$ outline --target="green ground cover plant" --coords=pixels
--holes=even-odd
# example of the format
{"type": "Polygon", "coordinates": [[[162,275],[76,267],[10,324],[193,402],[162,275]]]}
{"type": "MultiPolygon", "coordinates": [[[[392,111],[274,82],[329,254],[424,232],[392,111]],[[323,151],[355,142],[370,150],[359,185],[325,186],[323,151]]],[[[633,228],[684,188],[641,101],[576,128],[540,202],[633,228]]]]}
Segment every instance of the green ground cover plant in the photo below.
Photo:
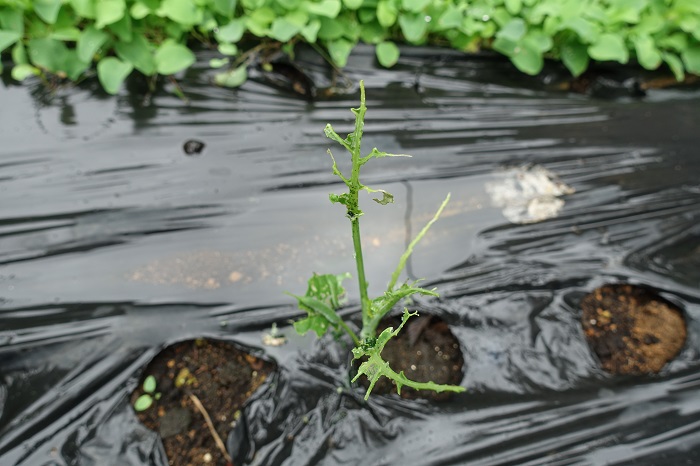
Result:
{"type": "Polygon", "coordinates": [[[191,49],[197,42],[218,50],[221,55],[209,64],[220,69],[214,81],[221,86],[237,87],[247,80],[247,68],[260,50],[278,47],[293,56],[294,46],[302,41],[313,45],[337,67],[344,67],[352,50],[360,42],[374,45],[378,62],[388,68],[397,63],[400,53],[397,43],[442,45],[470,53],[489,48],[507,56],[520,71],[535,75],[542,69],[545,58],[560,59],[575,77],[584,72],[592,60],[625,63],[633,59],[646,69],[655,69],[666,64],[680,81],[688,73],[700,74],[700,2],[696,0],[0,0],[0,52],[10,56],[13,79],[20,80],[35,75],[45,79],[52,76],[78,81],[95,70],[105,91],[116,94],[127,76],[136,71],[146,76],[172,75],[190,67],[196,59],[191,49]],[[252,39],[253,45],[243,50],[243,39],[252,39]]]}
{"type": "Polygon", "coordinates": [[[355,116],[355,130],[342,139],[328,123],[324,131],[326,136],[341,145],[350,153],[351,171],[349,175],[342,173],[329,148],[328,153],[331,157],[333,174],[339,177],[348,188],[348,192],[340,194],[330,194],[330,202],[343,205],[346,209],[346,217],[350,220],[362,315],[362,328],[358,336],[338,314],[337,310],[342,306],[345,294],[342,282],[351,276],[347,273],[315,275],[308,281],[308,289],[304,296],[295,296],[300,308],[307,313],[306,317],[295,322],[294,327],[298,333],[303,334],[313,330],[320,339],[329,329],[337,334],[348,333],[355,346],[352,352],[355,359],[363,360],[353,381],[366,374],[370,383],[364,399],[368,398],[376,382],[383,376],[395,382],[399,395],[403,385],[420,390],[463,392],[464,387],[426,382],[419,382],[408,379],[403,372],[395,372],[380,354],[387,342],[398,334],[409,318],[418,314],[404,309],[401,325],[397,328],[388,327],[377,336],[377,325],[397,304],[415,294],[437,296],[434,288],[430,290],[417,286],[417,282],[398,284],[398,280],[415,246],[438,218],[449,201],[449,193],[434,216],[410,243],[401,257],[383,295],[372,299],[368,295],[368,286],[365,271],[360,231],[360,219],[363,213],[359,206],[359,195],[361,191],[377,194],[376,202],[383,205],[393,203],[393,196],[384,190],[370,188],[360,182],[360,168],[372,159],[388,157],[407,157],[407,155],[386,153],[374,148],[366,155],[362,156],[361,145],[366,109],[364,83],[360,81],[360,107],[352,110],[355,116]]]}

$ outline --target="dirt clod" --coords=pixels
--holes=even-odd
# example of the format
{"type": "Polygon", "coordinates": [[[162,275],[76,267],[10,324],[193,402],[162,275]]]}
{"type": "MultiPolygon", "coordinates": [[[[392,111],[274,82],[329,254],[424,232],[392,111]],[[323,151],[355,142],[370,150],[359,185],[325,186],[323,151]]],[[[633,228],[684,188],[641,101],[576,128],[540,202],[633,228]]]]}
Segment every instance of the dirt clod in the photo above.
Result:
{"type": "Polygon", "coordinates": [[[666,363],[678,355],[686,341],[686,324],[680,309],[647,288],[629,285],[606,285],[585,296],[581,303],[583,311],[582,324],[584,335],[590,347],[598,357],[604,370],[613,374],[640,375],[658,373],[666,363]]]}

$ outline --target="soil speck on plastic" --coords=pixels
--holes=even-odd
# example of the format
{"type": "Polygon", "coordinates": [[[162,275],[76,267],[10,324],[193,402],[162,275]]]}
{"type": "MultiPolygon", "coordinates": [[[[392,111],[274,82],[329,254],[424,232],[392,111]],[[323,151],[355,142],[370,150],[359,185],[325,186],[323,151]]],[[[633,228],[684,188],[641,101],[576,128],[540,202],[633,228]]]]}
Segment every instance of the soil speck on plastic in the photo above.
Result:
{"type": "MultiPolygon", "coordinates": [[[[136,414],[140,421],[151,430],[160,433],[170,465],[177,466],[205,464],[216,465],[227,465],[226,460],[218,448],[202,414],[192,401],[190,394],[195,395],[205,408],[219,436],[225,442],[236,421],[235,416],[254,392],[260,387],[274,369],[274,364],[255,357],[223,342],[199,339],[182,342],[166,348],[154,358],[144,372],[143,378],[152,375],[157,379],[156,391],[160,396],[149,409],[136,414]]],[[[132,394],[132,404],[143,392],[142,382],[132,394]]],[[[236,452],[229,452],[232,457],[236,452]]]]}
{"type": "MultiPolygon", "coordinates": [[[[382,352],[383,357],[394,371],[399,372],[403,371],[408,378],[420,382],[432,381],[436,383],[457,385],[462,381],[464,360],[459,342],[450,330],[446,322],[435,316],[423,315],[410,318],[400,333],[389,341],[382,352]]],[[[416,390],[405,385],[401,390],[400,397],[407,399],[421,398],[437,401],[444,401],[453,396],[452,392],[439,393],[426,390],[416,390]]],[[[373,395],[397,393],[395,384],[383,376],[377,382],[372,390],[373,395]]],[[[377,330],[378,334],[388,327],[397,328],[401,322],[400,318],[392,317],[382,321],[377,330]]],[[[362,386],[369,387],[367,377],[363,376],[359,379],[362,386]]]]}
{"type": "Polygon", "coordinates": [[[192,139],[185,142],[183,146],[184,153],[188,155],[192,155],[196,156],[201,154],[204,149],[206,145],[201,141],[192,139]]]}
{"type": "Polygon", "coordinates": [[[583,311],[582,324],[585,337],[590,347],[598,357],[604,370],[612,374],[625,375],[641,375],[658,373],[666,363],[678,355],[686,340],[686,323],[680,310],[648,289],[630,285],[606,285],[585,296],[581,303],[583,311]]]}

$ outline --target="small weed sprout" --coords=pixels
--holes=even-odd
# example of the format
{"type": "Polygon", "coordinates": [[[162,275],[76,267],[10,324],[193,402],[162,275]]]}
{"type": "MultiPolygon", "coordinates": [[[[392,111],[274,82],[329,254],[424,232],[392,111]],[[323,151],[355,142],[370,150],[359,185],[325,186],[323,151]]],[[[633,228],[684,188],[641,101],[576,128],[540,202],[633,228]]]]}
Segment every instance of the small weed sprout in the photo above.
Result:
{"type": "Polygon", "coordinates": [[[144,411],[150,408],[155,400],[160,399],[161,393],[156,393],[156,380],[154,376],[150,374],[144,381],[142,387],[145,393],[140,396],[136,399],[134,403],[134,407],[135,411],[140,412],[144,411]]]}
{"type": "Polygon", "coordinates": [[[434,216],[412,241],[402,255],[383,295],[372,299],[368,295],[360,233],[360,218],[363,214],[359,207],[359,192],[377,193],[376,202],[383,205],[393,202],[393,196],[384,190],[371,188],[360,183],[360,168],[371,159],[387,157],[409,157],[403,154],[390,154],[374,148],[367,156],[361,156],[361,144],[366,110],[364,82],[360,81],[360,107],[351,111],[355,114],[355,130],[344,139],[339,136],[329,124],[325,127],[325,135],[345,148],[351,155],[352,166],[351,173],[347,176],[341,172],[330,150],[328,152],[332,161],[332,170],[348,187],[348,193],[330,195],[331,202],[345,205],[351,226],[362,313],[362,328],[359,336],[348,326],[336,312],[342,306],[345,293],[342,283],[350,274],[316,274],[309,280],[306,294],[302,296],[293,295],[297,300],[300,308],[308,315],[294,323],[295,330],[302,335],[312,330],[321,338],[329,328],[336,332],[346,332],[356,345],[352,352],[355,359],[365,358],[352,382],[364,374],[371,381],[364,399],[368,398],[376,382],[383,376],[393,380],[400,395],[402,385],[424,390],[462,392],[466,388],[459,386],[438,384],[433,382],[419,382],[408,379],[403,372],[398,373],[391,369],[389,363],[382,358],[381,353],[387,342],[398,334],[410,317],[418,314],[404,309],[402,321],[397,329],[387,328],[380,335],[376,336],[378,323],[403,299],[415,294],[438,296],[434,289],[430,290],[416,286],[417,282],[396,284],[415,246],[441,214],[449,200],[449,193],[434,216]]]}

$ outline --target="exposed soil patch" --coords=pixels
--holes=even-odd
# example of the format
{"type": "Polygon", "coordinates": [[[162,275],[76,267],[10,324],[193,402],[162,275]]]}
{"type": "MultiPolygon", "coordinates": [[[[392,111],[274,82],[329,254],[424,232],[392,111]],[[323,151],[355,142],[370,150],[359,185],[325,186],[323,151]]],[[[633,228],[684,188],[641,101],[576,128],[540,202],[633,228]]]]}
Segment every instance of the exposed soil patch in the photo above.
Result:
{"type": "MultiPolygon", "coordinates": [[[[137,414],[142,423],[152,430],[160,433],[170,465],[178,466],[193,465],[227,465],[228,461],[215,442],[214,437],[205,420],[202,409],[208,414],[214,427],[224,444],[240,413],[242,406],[261,385],[275,368],[273,364],[253,356],[223,342],[199,339],[187,341],[170,346],[157,355],[144,372],[143,378],[154,376],[157,383],[155,392],[160,394],[160,398],[155,401],[151,407],[137,414]],[[201,404],[201,408],[196,407],[198,400],[201,404]]],[[[143,392],[143,381],[132,394],[132,405],[143,392]]]]}
{"type": "Polygon", "coordinates": [[[666,363],[678,355],[686,340],[686,324],[680,309],[646,288],[629,285],[605,285],[586,296],[581,303],[583,311],[582,324],[585,337],[590,347],[598,357],[604,370],[614,374],[622,374],[637,375],[658,373],[666,363]]]}
{"type": "MultiPolygon", "coordinates": [[[[462,381],[464,360],[459,342],[442,319],[435,316],[422,315],[410,318],[400,333],[389,341],[382,352],[383,358],[388,361],[392,369],[397,372],[403,371],[408,378],[420,382],[432,381],[436,383],[457,385],[462,381]]],[[[443,401],[451,396],[452,392],[439,393],[427,390],[417,390],[403,385],[400,396],[407,399],[420,398],[443,401]]],[[[373,389],[372,394],[385,394],[396,393],[396,385],[387,378],[383,377],[378,380],[373,389]]],[[[401,318],[391,317],[382,321],[377,330],[377,334],[389,327],[397,328],[401,322],[401,318]]],[[[366,377],[362,376],[359,381],[362,386],[368,387],[369,383],[366,377]]]]}

